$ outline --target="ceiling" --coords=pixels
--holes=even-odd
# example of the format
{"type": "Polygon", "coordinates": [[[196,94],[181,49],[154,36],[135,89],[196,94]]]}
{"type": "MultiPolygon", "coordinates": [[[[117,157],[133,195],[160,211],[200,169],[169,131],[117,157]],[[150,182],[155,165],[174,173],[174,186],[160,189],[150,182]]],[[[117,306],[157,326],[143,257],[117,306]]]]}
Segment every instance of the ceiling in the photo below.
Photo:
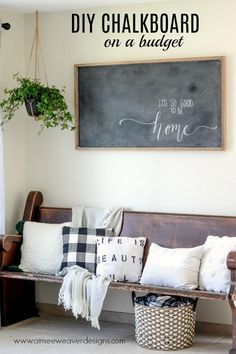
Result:
{"type": "Polygon", "coordinates": [[[167,1],[165,0],[0,0],[0,8],[5,9],[13,10],[19,12],[25,13],[29,13],[33,12],[37,10],[41,12],[56,11],[69,10],[81,8],[85,8],[106,6],[110,6],[126,4],[137,4],[150,2],[154,2],[167,1]]]}

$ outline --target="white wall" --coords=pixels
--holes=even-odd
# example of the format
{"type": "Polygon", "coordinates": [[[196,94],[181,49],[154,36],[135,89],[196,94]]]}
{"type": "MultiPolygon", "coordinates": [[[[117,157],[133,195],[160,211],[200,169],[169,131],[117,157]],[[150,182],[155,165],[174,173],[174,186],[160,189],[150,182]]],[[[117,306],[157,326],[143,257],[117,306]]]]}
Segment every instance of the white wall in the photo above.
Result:
{"type": "MultiPolygon", "coordinates": [[[[5,126],[3,135],[4,143],[4,156],[5,178],[6,215],[6,232],[15,232],[15,224],[17,220],[22,217],[22,209],[25,198],[25,183],[26,179],[25,172],[25,160],[26,156],[25,149],[26,144],[25,121],[25,114],[23,110],[16,113],[16,115],[12,121],[5,126]]],[[[25,65],[24,48],[24,16],[0,10],[0,19],[4,22],[9,22],[11,25],[11,30],[7,31],[2,31],[1,36],[2,41],[1,46],[0,68],[1,72],[0,93],[2,98],[2,89],[6,87],[11,88],[14,84],[12,75],[18,71],[24,74],[25,65]]]]}
{"type": "MultiPolygon", "coordinates": [[[[236,205],[234,196],[236,195],[236,146],[235,119],[236,101],[234,97],[236,90],[235,74],[236,54],[236,47],[233,42],[236,34],[236,26],[235,22],[236,4],[234,0],[215,0],[197,1],[182,0],[133,6],[90,10],[98,16],[104,12],[173,12],[198,13],[200,17],[200,33],[185,35],[184,47],[163,52],[158,48],[104,48],[103,43],[107,36],[101,32],[99,22],[94,33],[81,35],[71,33],[71,12],[46,13],[40,15],[41,35],[50,83],[66,87],[69,106],[73,112],[73,63],[98,63],[120,61],[211,56],[216,55],[225,55],[227,59],[226,90],[227,125],[225,151],[180,151],[173,150],[165,151],[150,149],[144,151],[134,150],[74,150],[74,133],[49,130],[40,137],[36,136],[38,127],[33,121],[27,121],[26,150],[26,190],[37,189],[43,191],[46,205],[71,206],[76,203],[97,206],[123,206],[135,210],[236,215],[236,205]]],[[[207,301],[199,306],[199,320],[230,323],[230,316],[225,303],[210,305],[207,301]]],[[[38,287],[38,302],[56,302],[57,289],[44,284],[38,287]]],[[[104,308],[112,310],[131,311],[131,306],[124,308],[123,297],[112,295],[111,291],[104,308]]],[[[25,21],[26,58],[28,58],[35,18],[27,14],[25,21]]],[[[124,39],[130,36],[121,34],[119,38],[124,39]]],[[[139,39],[139,34],[131,36],[139,39]]]]}

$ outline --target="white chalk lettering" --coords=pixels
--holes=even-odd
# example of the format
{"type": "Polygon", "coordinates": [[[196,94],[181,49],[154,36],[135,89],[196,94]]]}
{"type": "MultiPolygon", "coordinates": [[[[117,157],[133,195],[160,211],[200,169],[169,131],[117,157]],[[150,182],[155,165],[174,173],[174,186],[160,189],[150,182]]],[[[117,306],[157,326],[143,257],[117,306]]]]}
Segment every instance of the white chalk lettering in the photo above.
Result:
{"type": "Polygon", "coordinates": [[[151,122],[143,122],[135,119],[129,118],[120,119],[119,124],[121,127],[124,123],[129,121],[137,124],[154,126],[153,127],[152,132],[152,134],[156,134],[157,141],[161,141],[162,140],[166,137],[171,135],[175,135],[176,139],[177,142],[181,143],[185,137],[195,134],[198,130],[203,129],[208,129],[213,130],[217,129],[217,125],[212,126],[202,125],[197,126],[193,131],[189,130],[191,129],[188,124],[175,123],[171,123],[167,124],[165,122],[161,121],[161,111],[158,111],[156,115],[155,120],[151,122]]]}

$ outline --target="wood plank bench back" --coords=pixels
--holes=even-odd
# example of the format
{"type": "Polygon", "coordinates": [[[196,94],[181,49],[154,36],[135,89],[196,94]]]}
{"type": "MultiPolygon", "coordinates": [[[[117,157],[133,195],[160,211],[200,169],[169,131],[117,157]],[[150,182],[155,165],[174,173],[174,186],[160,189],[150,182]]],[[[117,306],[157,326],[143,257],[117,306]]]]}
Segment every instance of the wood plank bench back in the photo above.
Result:
{"type": "MultiPolygon", "coordinates": [[[[204,215],[177,214],[146,212],[124,211],[123,222],[120,236],[137,237],[147,237],[147,243],[145,247],[144,265],[147,257],[149,248],[152,242],[157,243],[163,247],[174,248],[188,248],[203,245],[208,235],[215,235],[222,236],[226,235],[231,237],[236,236],[236,217],[204,215]]],[[[68,208],[39,207],[33,221],[49,223],[55,223],[71,221],[72,214],[72,210],[68,208]]]]}

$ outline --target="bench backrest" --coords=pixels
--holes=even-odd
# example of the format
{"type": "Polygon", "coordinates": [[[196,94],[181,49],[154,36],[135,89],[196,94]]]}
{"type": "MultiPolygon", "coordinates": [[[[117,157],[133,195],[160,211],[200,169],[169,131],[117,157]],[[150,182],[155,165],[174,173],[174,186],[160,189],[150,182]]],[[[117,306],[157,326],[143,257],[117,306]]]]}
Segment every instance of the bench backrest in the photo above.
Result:
{"type": "MultiPolygon", "coordinates": [[[[144,212],[124,211],[122,230],[120,236],[138,237],[143,236],[147,238],[147,245],[145,248],[145,260],[151,243],[154,242],[164,247],[174,248],[183,247],[192,247],[200,245],[204,243],[208,235],[229,236],[236,236],[236,217],[204,215],[192,215],[144,212]]],[[[55,223],[71,221],[72,213],[71,209],[67,208],[61,208],[41,207],[42,199],[42,194],[39,192],[30,192],[27,201],[24,216],[24,220],[29,220],[50,223],[55,223]]]]}

